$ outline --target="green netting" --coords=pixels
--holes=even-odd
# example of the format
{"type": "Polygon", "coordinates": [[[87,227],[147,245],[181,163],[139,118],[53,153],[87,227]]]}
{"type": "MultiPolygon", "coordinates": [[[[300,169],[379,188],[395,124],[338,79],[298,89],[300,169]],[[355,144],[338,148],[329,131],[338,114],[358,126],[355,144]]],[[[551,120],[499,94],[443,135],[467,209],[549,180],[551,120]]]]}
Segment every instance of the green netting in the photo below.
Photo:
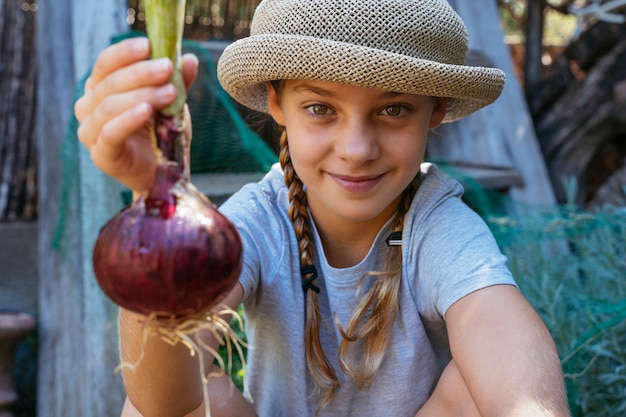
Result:
{"type": "Polygon", "coordinates": [[[193,52],[200,60],[199,74],[188,95],[188,103],[192,117],[193,133],[193,139],[191,149],[191,172],[265,172],[277,160],[277,156],[266,143],[249,126],[240,115],[233,101],[217,82],[216,66],[211,55],[201,43],[186,40],[183,44],[183,52],[193,52]]]}
{"type": "MultiPolygon", "coordinates": [[[[78,178],[79,172],[79,148],[80,144],[76,134],[79,124],[75,117],[72,117],[69,122],[63,140],[60,151],[61,183],[61,190],[59,198],[59,207],[58,216],[52,241],[52,248],[57,251],[65,254],[66,241],[68,240],[66,232],[70,218],[78,212],[78,194],[79,182],[78,178]]],[[[84,86],[85,78],[76,87],[74,94],[75,98],[80,97],[84,91],[84,86]]]]}

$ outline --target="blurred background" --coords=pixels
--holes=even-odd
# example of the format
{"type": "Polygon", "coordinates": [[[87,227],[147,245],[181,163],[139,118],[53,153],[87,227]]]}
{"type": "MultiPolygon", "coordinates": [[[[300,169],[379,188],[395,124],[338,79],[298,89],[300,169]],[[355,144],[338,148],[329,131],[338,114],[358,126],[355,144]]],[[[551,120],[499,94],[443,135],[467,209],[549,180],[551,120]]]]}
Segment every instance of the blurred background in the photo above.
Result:
{"type": "MultiPolygon", "coordinates": [[[[441,128],[432,139],[426,155],[466,186],[466,200],[491,226],[523,291],[546,322],[559,348],[574,416],[624,416],[626,412],[626,0],[450,0],[466,22],[470,37],[469,64],[503,68],[509,80],[500,100],[466,120],[441,128]]],[[[98,52],[109,43],[146,32],[142,0],[37,0],[0,0],[0,267],[0,368],[0,417],[118,415],[124,392],[118,375],[113,372],[117,362],[115,307],[102,297],[90,271],[90,251],[99,227],[111,214],[129,201],[129,193],[99,174],[78,144],[72,108],[98,52]]],[[[188,97],[193,118],[192,180],[218,203],[243,184],[259,177],[276,159],[276,129],[265,116],[240,107],[222,91],[215,77],[215,62],[226,44],[248,35],[257,0],[187,0],[184,50],[199,56],[202,70],[188,97]]]]}

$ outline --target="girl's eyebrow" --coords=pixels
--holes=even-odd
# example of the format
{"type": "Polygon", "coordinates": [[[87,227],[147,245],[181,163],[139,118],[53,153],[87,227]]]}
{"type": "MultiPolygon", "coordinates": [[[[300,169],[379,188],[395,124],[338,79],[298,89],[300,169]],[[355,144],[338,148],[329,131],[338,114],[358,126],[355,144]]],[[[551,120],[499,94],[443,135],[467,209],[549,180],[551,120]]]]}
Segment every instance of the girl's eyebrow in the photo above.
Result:
{"type": "Polygon", "coordinates": [[[313,93],[317,95],[333,98],[338,98],[341,96],[330,90],[315,86],[306,83],[302,83],[295,86],[294,88],[294,92],[301,93],[309,92],[313,93]]]}
{"type": "MultiPolygon", "coordinates": [[[[313,93],[317,95],[331,98],[336,99],[340,99],[342,96],[331,90],[312,85],[307,83],[303,83],[295,86],[293,91],[298,93],[309,92],[313,93]]],[[[384,91],[377,97],[380,99],[392,99],[399,96],[404,95],[404,93],[397,92],[391,91],[384,91]]]]}

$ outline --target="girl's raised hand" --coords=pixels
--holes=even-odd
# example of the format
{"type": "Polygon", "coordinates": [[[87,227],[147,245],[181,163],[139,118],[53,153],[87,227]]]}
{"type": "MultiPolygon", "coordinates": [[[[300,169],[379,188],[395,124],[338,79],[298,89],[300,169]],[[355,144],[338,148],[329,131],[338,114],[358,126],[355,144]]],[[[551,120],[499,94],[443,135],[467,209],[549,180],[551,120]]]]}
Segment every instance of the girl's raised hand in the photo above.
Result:
{"type": "MultiPolygon", "coordinates": [[[[150,53],[148,38],[141,37],[124,40],[105,49],[98,57],[91,75],[86,81],[84,95],[77,100],[74,111],[80,124],[77,133],[82,144],[89,150],[92,160],[99,169],[135,191],[144,191],[152,182],[155,170],[155,159],[149,134],[149,129],[155,111],[162,109],[174,101],[176,94],[174,86],[169,83],[173,70],[173,63],[167,59],[148,60],[150,53]]],[[[188,89],[197,74],[198,62],[194,55],[184,55],[183,60],[183,76],[188,89]]],[[[188,116],[188,134],[190,135],[191,123],[188,116]]]]}

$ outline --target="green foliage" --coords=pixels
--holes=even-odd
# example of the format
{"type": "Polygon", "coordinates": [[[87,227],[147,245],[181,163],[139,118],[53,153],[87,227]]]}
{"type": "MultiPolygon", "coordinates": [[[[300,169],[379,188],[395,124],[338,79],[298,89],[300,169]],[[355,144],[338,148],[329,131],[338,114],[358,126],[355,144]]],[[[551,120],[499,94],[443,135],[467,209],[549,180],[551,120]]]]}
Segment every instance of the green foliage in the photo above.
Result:
{"type": "Polygon", "coordinates": [[[596,213],[585,212],[569,206],[558,209],[529,213],[516,217],[492,217],[487,219],[510,262],[510,266],[522,291],[544,320],[554,339],[560,355],[565,376],[570,404],[574,416],[597,417],[617,417],[626,414],[626,207],[608,207],[596,213]]]}
{"type": "Polygon", "coordinates": [[[242,323],[234,317],[229,323],[231,328],[240,340],[245,343],[240,344],[242,350],[243,358],[239,353],[232,345],[230,347],[226,344],[222,344],[219,348],[218,352],[221,358],[226,365],[227,369],[225,370],[231,377],[236,387],[243,392],[244,388],[244,383],[245,365],[244,360],[247,353],[247,340],[244,327],[242,326],[244,317],[243,307],[240,307],[237,312],[242,320],[242,323]]]}
{"type": "MultiPolygon", "coordinates": [[[[573,2],[570,0],[564,1],[553,0],[546,3],[544,15],[544,24],[543,43],[545,46],[554,45],[564,45],[568,43],[577,24],[576,17],[568,12],[568,7],[573,2]]],[[[525,41],[526,33],[526,17],[528,0],[499,0],[500,22],[507,39],[511,42],[516,43],[525,41]]]]}

